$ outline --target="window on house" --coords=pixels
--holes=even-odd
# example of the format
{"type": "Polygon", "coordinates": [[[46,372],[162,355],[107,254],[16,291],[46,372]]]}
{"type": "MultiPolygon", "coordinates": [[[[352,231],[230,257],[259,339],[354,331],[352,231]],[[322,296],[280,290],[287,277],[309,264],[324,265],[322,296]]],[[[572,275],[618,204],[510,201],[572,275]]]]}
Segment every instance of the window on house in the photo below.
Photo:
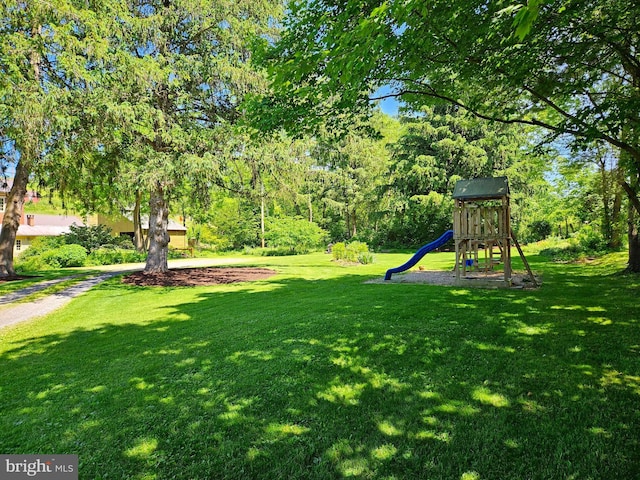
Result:
{"type": "Polygon", "coordinates": [[[15,243],[16,250],[19,251],[21,250],[21,240],[16,240],[15,243]]]}

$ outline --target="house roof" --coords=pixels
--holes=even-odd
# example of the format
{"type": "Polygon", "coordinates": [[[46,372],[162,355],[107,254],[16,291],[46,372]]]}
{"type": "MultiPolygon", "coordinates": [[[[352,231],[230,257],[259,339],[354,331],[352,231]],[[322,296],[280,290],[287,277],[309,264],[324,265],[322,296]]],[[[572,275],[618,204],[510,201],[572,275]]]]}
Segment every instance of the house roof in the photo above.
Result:
{"type": "Polygon", "coordinates": [[[80,217],[72,215],[57,215],[35,214],[31,214],[27,213],[24,215],[28,216],[33,215],[34,219],[34,225],[60,226],[67,227],[74,224],[80,226],[85,224],[84,220],[80,217]]]}
{"type": "Polygon", "coordinates": [[[507,177],[492,177],[461,180],[456,183],[453,194],[454,199],[468,200],[483,199],[498,199],[509,195],[509,187],[507,177]]]}
{"type": "MultiPolygon", "coordinates": [[[[13,184],[13,178],[6,178],[0,176],[0,195],[4,196],[8,196],[9,193],[13,184]]],[[[33,190],[27,190],[25,197],[30,199],[35,198],[39,198],[40,196],[38,192],[33,190]]]]}
{"type": "Polygon", "coordinates": [[[66,233],[70,233],[70,225],[84,225],[84,221],[78,216],[33,214],[34,220],[33,225],[21,224],[18,229],[17,236],[24,237],[47,236],[57,236],[66,233]]]}
{"type": "Polygon", "coordinates": [[[69,226],[62,226],[38,225],[34,226],[24,225],[20,225],[17,232],[16,237],[26,237],[49,236],[58,236],[70,232],[69,226]]]}
{"type": "Polygon", "coordinates": [[[168,230],[177,231],[187,231],[187,228],[181,224],[173,220],[169,219],[168,222],[168,230]]]}
{"type": "MultiPolygon", "coordinates": [[[[70,232],[70,226],[74,224],[80,226],[86,224],[81,217],[70,215],[25,214],[34,217],[33,225],[21,224],[18,229],[17,236],[29,237],[36,236],[55,236],[70,232]]],[[[186,227],[176,221],[168,219],[168,231],[187,231],[186,227]]],[[[141,222],[143,229],[148,230],[148,217],[143,217],[141,222]]]]}

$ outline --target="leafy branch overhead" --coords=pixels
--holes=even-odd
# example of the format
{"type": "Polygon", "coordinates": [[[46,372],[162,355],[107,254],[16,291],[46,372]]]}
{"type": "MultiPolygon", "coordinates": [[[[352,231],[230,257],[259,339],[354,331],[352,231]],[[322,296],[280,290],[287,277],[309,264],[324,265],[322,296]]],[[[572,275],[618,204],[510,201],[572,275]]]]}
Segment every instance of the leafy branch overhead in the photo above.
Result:
{"type": "Polygon", "coordinates": [[[379,87],[391,86],[391,96],[397,96],[412,110],[427,102],[447,101],[487,119],[510,123],[518,122],[546,128],[554,136],[573,134],[575,145],[594,140],[609,142],[638,159],[640,154],[636,132],[640,99],[637,86],[640,81],[638,7],[618,0],[558,2],[530,2],[526,7],[515,5],[505,8],[502,2],[433,1],[409,0],[405,2],[350,1],[294,2],[282,39],[264,55],[271,67],[274,88],[281,95],[294,95],[296,104],[320,104],[325,101],[337,112],[347,111],[354,106],[364,106],[379,87]]]}

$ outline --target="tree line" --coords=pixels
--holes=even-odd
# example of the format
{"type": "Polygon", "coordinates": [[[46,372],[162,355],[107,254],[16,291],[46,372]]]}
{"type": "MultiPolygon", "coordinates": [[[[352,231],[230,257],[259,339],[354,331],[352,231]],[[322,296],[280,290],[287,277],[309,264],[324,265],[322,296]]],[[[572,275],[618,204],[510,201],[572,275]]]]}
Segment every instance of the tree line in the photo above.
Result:
{"type": "Polygon", "coordinates": [[[0,275],[14,274],[12,253],[27,182],[34,181],[87,211],[116,211],[133,207],[137,247],[148,250],[146,272],[167,270],[169,211],[191,218],[192,230],[226,241],[228,248],[265,242],[265,219],[297,217],[322,226],[330,240],[359,239],[378,245],[414,246],[430,240],[447,228],[451,217],[450,193],[457,178],[508,175],[514,192],[514,215],[521,234],[534,239],[564,223],[567,230],[593,223],[611,246],[620,246],[621,228],[626,217],[630,270],[640,271],[640,247],[638,236],[640,149],[638,145],[639,77],[637,8],[618,1],[535,1],[526,6],[461,2],[292,2],[285,10],[278,1],[234,1],[107,0],[95,4],[77,0],[30,2],[3,0],[0,22],[0,130],[3,166],[13,165],[13,182],[0,236],[0,275]],[[403,115],[392,119],[375,110],[376,92],[384,86],[403,103],[403,115]],[[141,236],[140,215],[149,214],[149,238],[141,236]],[[587,162],[590,168],[574,168],[578,161],[587,162]],[[558,151],[571,161],[558,163],[558,151]]]}

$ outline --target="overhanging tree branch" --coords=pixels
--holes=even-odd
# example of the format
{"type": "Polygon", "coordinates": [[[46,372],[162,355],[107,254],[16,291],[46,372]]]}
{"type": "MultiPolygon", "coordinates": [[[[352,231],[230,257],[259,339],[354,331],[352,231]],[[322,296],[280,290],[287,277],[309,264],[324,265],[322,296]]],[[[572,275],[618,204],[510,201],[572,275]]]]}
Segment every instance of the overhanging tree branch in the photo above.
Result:
{"type": "MultiPolygon", "coordinates": [[[[479,118],[506,124],[521,124],[539,127],[561,134],[566,134],[573,135],[577,137],[585,137],[585,131],[577,128],[569,128],[552,124],[538,119],[512,118],[506,118],[482,112],[463,103],[447,95],[438,92],[430,86],[422,82],[411,79],[397,78],[389,79],[389,81],[404,83],[410,82],[421,86],[424,90],[418,90],[404,89],[394,94],[390,94],[371,98],[371,100],[396,97],[399,98],[405,95],[422,95],[441,100],[450,103],[466,110],[479,118]]],[[[596,137],[629,153],[636,159],[640,160],[640,152],[630,144],[601,131],[597,130],[596,137]]],[[[571,120],[573,124],[578,124],[586,129],[590,127],[573,115],[565,111],[549,99],[539,94],[532,89],[525,86],[525,89],[537,98],[562,115],[571,120]]]]}
{"type": "Polygon", "coordinates": [[[640,215],[640,200],[638,196],[631,186],[623,179],[619,179],[619,183],[625,191],[629,200],[638,214],[640,215]]]}

